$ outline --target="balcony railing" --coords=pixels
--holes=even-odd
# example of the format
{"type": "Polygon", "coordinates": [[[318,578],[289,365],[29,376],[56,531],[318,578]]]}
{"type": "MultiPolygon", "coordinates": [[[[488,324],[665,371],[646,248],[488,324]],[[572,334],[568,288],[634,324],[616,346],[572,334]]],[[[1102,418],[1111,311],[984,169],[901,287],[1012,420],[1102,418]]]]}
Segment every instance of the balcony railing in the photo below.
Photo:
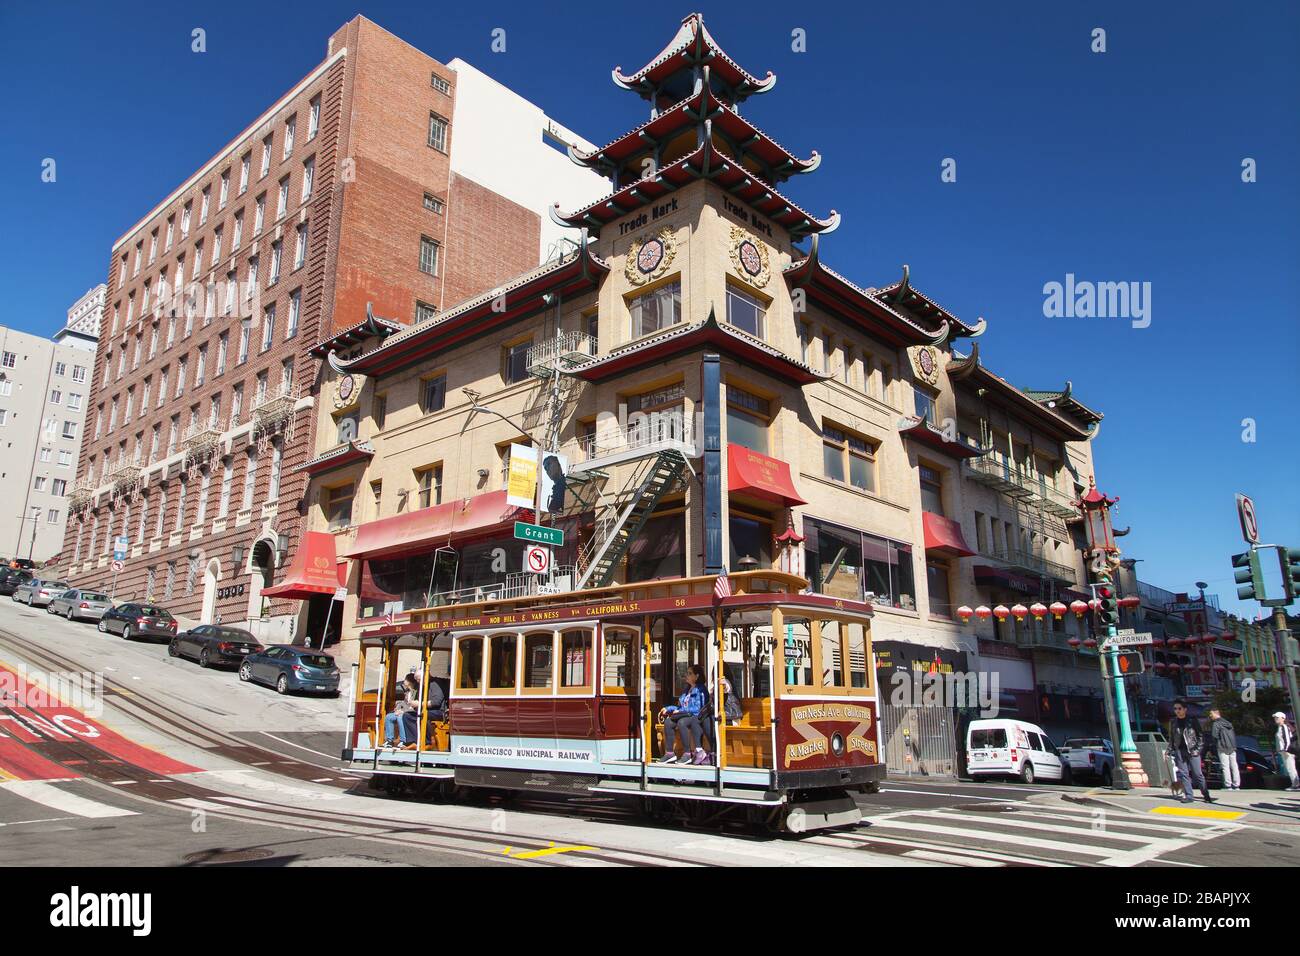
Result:
{"type": "Polygon", "coordinates": [[[296,401],[296,390],[291,384],[281,383],[278,387],[268,389],[265,393],[255,398],[252,412],[258,426],[267,426],[279,422],[292,414],[296,401]]]}
{"type": "Polygon", "coordinates": [[[185,430],[183,445],[187,452],[204,450],[213,446],[219,441],[222,433],[218,423],[211,420],[205,421],[195,421],[185,430]]]}
{"type": "Polygon", "coordinates": [[[969,476],[979,483],[987,485],[1009,497],[1024,500],[1031,499],[1045,510],[1059,517],[1068,519],[1079,515],[1073,498],[1053,487],[1043,475],[1023,468],[1006,456],[992,453],[969,460],[969,476]]]}
{"type": "Polygon", "coordinates": [[[1046,558],[1021,549],[988,549],[981,552],[984,556],[1001,562],[1011,567],[1049,576],[1070,583],[1077,583],[1077,571],[1072,567],[1046,558]]]}
{"type": "Polygon", "coordinates": [[[109,471],[107,478],[109,483],[119,487],[135,483],[139,479],[141,472],[139,466],[131,462],[120,462],[109,471]]]}
{"type": "Polygon", "coordinates": [[[571,372],[591,361],[596,355],[597,341],[587,333],[576,331],[562,331],[555,337],[532,346],[528,350],[526,360],[528,374],[545,379],[555,373],[571,372]]]}
{"type": "Polygon", "coordinates": [[[691,427],[682,414],[648,415],[641,421],[622,430],[612,430],[579,437],[579,461],[571,466],[571,471],[578,474],[593,472],[619,464],[648,457],[663,451],[679,451],[689,459],[698,457],[691,427]]]}

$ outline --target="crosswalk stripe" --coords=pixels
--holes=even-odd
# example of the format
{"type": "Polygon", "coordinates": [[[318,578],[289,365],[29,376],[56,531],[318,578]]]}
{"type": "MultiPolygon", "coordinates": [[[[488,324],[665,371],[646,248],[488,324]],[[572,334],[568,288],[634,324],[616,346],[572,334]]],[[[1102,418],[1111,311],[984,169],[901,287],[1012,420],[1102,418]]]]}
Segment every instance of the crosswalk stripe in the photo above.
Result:
{"type": "MultiPolygon", "coordinates": [[[[937,848],[933,845],[917,839],[907,839],[900,837],[872,836],[868,837],[857,834],[836,834],[834,838],[828,837],[822,839],[838,839],[851,842],[839,843],[835,845],[859,845],[868,847],[881,844],[900,847],[931,850],[937,848]]],[[[977,858],[998,861],[1007,863],[1030,864],[1049,867],[1063,867],[1070,864],[1047,860],[1039,857],[1018,856],[980,847],[963,846],[960,850],[961,854],[977,858]]]]}
{"type": "Polygon", "coordinates": [[[86,798],[62,789],[48,781],[19,780],[0,783],[0,789],[67,814],[89,818],[106,818],[138,815],[136,811],[129,810],[86,798]]]}
{"type": "Polygon", "coordinates": [[[888,823],[888,828],[956,837],[981,839],[997,843],[1009,843],[1041,849],[1089,856],[1106,857],[1115,853],[1114,848],[1087,846],[1055,840],[1048,840],[1025,835],[1021,833],[1004,833],[996,831],[983,831],[960,827],[951,827],[927,823],[917,823],[900,820],[895,820],[888,823]]]}
{"type": "MultiPolygon", "coordinates": [[[[1127,814],[1105,814],[1104,816],[1094,817],[1089,822],[1100,820],[1104,825],[1095,832],[1109,833],[1112,826],[1133,829],[1149,830],[1168,833],[1187,834],[1190,828],[1174,823],[1155,823],[1144,820],[1131,819],[1127,814]]],[[[1017,811],[1016,815],[1057,820],[1077,819],[1084,823],[1083,818],[1064,818],[1056,815],[1049,811],[1033,810],[1017,811]]]]}
{"type": "Polygon", "coordinates": [[[983,867],[1005,867],[1004,862],[936,851],[916,849],[907,851],[904,855],[913,858],[924,859],[929,861],[951,863],[964,866],[983,867]]]}
{"type": "Polygon", "coordinates": [[[935,815],[937,819],[967,822],[997,824],[1017,829],[1025,829],[1064,834],[1077,835],[1091,834],[1094,838],[1122,842],[1146,844],[1164,842],[1166,838],[1141,835],[1116,833],[1108,830],[1102,831],[1089,830],[1074,826],[1067,826],[1036,821],[1017,819],[998,819],[994,822],[983,816],[947,812],[943,812],[935,815]]]}

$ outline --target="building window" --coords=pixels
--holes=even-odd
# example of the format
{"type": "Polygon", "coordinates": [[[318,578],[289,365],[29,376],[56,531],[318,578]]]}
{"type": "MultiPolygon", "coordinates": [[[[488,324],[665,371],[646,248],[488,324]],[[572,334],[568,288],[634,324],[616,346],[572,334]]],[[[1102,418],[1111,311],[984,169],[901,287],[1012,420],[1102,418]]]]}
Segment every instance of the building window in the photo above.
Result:
{"type": "Polygon", "coordinates": [[[729,443],[744,447],[764,455],[768,454],[768,434],[771,421],[770,401],[729,384],[726,387],[727,413],[727,439],[729,443]]]}
{"type": "Polygon", "coordinates": [[[51,482],[51,493],[56,496],[62,496],[66,495],[67,487],[67,479],[53,479],[51,482]]]}
{"type": "Polygon", "coordinates": [[[503,351],[503,375],[504,381],[507,385],[522,381],[527,378],[527,353],[532,344],[531,338],[530,340],[505,347],[503,351]]]}
{"type": "Polygon", "coordinates": [[[282,240],[277,240],[272,243],[271,250],[271,258],[270,269],[268,279],[268,285],[272,286],[276,284],[280,278],[281,266],[282,240]]]}
{"type": "Polygon", "coordinates": [[[268,494],[268,500],[273,501],[278,499],[280,488],[283,451],[280,441],[272,441],[272,456],[268,494]]]}
{"type": "Polygon", "coordinates": [[[823,431],[824,473],[829,478],[836,481],[844,482],[846,477],[845,466],[845,450],[847,442],[847,438],[844,432],[831,426],[824,426],[823,431]]]}
{"type": "Polygon", "coordinates": [[[279,182],[277,213],[277,219],[281,218],[286,214],[289,189],[289,177],[285,176],[279,182]]]}
{"type": "Polygon", "coordinates": [[[420,271],[433,276],[438,275],[439,246],[435,241],[427,237],[421,237],[420,243],[419,266],[420,271]]]}
{"type": "Polygon", "coordinates": [[[286,158],[291,155],[294,147],[294,142],[296,127],[296,114],[289,116],[285,123],[283,153],[281,158],[286,158]]]}
{"type": "Polygon", "coordinates": [[[85,383],[87,376],[87,368],[79,365],[74,365],[73,367],[72,380],[77,383],[85,383]]]}
{"type": "Polygon", "coordinates": [[[254,237],[260,236],[265,222],[265,206],[266,194],[262,193],[255,199],[255,214],[253,234],[254,237]]]}
{"type": "Polygon", "coordinates": [[[823,428],[824,469],[826,476],[834,480],[848,483],[865,491],[875,491],[875,465],[876,445],[863,437],[827,424],[823,428]]]}
{"type": "Polygon", "coordinates": [[[923,510],[938,515],[944,515],[942,496],[942,474],[937,470],[921,463],[919,467],[921,499],[923,510]]]}
{"type": "Polygon", "coordinates": [[[325,509],[329,530],[336,530],[350,526],[352,522],[352,507],[354,495],[354,483],[349,483],[342,486],[325,489],[325,509]]]}
{"type": "Polygon", "coordinates": [[[927,562],[927,579],[930,613],[950,618],[954,616],[951,602],[949,586],[949,569],[946,564],[934,562],[927,562]]]}
{"type": "Polygon", "coordinates": [[[446,138],[448,127],[448,121],[434,113],[430,113],[429,120],[428,145],[442,152],[446,152],[446,138]]]}
{"type": "Polygon", "coordinates": [[[245,154],[241,159],[239,192],[241,196],[248,188],[250,178],[251,158],[251,154],[245,154]]]}
{"type": "Polygon", "coordinates": [[[680,280],[678,280],[637,296],[631,302],[629,306],[631,317],[631,337],[636,338],[655,333],[678,322],[680,317],[680,280]]]}
{"type": "Polygon", "coordinates": [[[62,437],[66,439],[72,439],[76,437],[78,426],[76,422],[65,420],[62,425],[62,437]]]}
{"type": "Polygon", "coordinates": [[[264,309],[264,316],[263,331],[261,343],[261,351],[264,352],[268,350],[273,343],[274,328],[276,315],[276,308],[274,302],[264,309]]]}
{"type": "Polygon", "coordinates": [[[286,340],[293,338],[297,333],[299,324],[301,309],[301,288],[291,293],[289,301],[289,313],[285,336],[286,340]]]}
{"type": "Polygon", "coordinates": [[[255,448],[250,448],[247,453],[241,506],[241,510],[248,511],[252,508],[254,501],[255,486],[257,465],[257,454],[255,448]]]}
{"type": "Polygon", "coordinates": [[[450,95],[451,89],[449,83],[444,79],[435,73],[431,73],[431,87],[445,95],[450,95]]]}
{"type": "Polygon", "coordinates": [[[270,167],[273,142],[273,134],[269,134],[263,139],[260,172],[259,177],[264,176],[268,173],[270,167]]]}
{"type": "Polygon", "coordinates": [[[764,337],[765,306],[756,298],[731,285],[727,285],[727,323],[760,339],[764,337]]]}
{"type": "Polygon", "coordinates": [[[911,546],[806,516],[804,526],[807,573],[815,593],[861,601],[867,592],[873,593],[875,603],[897,608],[916,609],[911,546]]]}
{"type": "Polygon", "coordinates": [[[233,479],[233,458],[226,455],[223,459],[223,470],[218,513],[218,518],[223,518],[228,515],[233,479]]]}
{"type": "Polygon", "coordinates": [[[730,548],[730,567],[734,569],[746,567],[740,562],[747,557],[758,561],[758,568],[772,568],[772,559],[771,548],[773,540],[773,530],[770,521],[754,516],[737,513],[734,504],[729,514],[728,533],[730,548]]]}
{"type": "Polygon", "coordinates": [[[915,406],[915,413],[917,417],[922,419],[932,425],[937,425],[935,396],[930,391],[919,386],[914,386],[915,406]]]}
{"type": "Polygon", "coordinates": [[[16,353],[4,350],[2,363],[4,368],[14,368],[16,365],[16,353]]]}
{"type": "Polygon", "coordinates": [[[308,236],[308,223],[302,223],[297,228],[297,232],[294,263],[295,270],[303,266],[307,252],[308,236]]]}
{"type": "Polygon", "coordinates": [[[442,410],[445,406],[446,384],[446,375],[445,373],[421,380],[420,403],[421,412],[426,415],[442,410]]]}
{"type": "Polygon", "coordinates": [[[423,199],[424,208],[437,214],[443,214],[445,206],[442,200],[428,193],[425,193],[423,199]]]}
{"type": "Polygon", "coordinates": [[[310,101],[309,110],[309,120],[308,141],[314,139],[319,130],[320,113],[321,103],[321,97],[319,94],[310,101]]]}
{"type": "Polygon", "coordinates": [[[307,202],[312,194],[314,175],[314,156],[304,161],[303,168],[302,183],[301,202],[307,202]]]}
{"type": "Polygon", "coordinates": [[[219,201],[219,209],[224,209],[227,204],[229,188],[229,183],[230,175],[228,169],[222,173],[220,178],[219,201]]]}
{"type": "Polygon", "coordinates": [[[442,503],[442,467],[440,464],[416,471],[415,476],[418,489],[419,508],[426,508],[442,503]]]}
{"type": "Polygon", "coordinates": [[[436,308],[429,304],[418,301],[416,303],[415,322],[418,324],[432,320],[436,314],[436,308]]]}

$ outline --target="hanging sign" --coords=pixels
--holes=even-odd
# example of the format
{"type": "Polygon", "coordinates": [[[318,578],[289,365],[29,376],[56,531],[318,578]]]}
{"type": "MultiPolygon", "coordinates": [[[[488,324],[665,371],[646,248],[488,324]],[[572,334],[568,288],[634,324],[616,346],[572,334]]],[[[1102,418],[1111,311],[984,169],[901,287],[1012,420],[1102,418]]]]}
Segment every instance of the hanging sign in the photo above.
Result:
{"type": "Polygon", "coordinates": [[[523,508],[534,508],[538,477],[538,462],[536,449],[530,446],[511,443],[507,479],[507,503],[512,506],[523,508]]]}

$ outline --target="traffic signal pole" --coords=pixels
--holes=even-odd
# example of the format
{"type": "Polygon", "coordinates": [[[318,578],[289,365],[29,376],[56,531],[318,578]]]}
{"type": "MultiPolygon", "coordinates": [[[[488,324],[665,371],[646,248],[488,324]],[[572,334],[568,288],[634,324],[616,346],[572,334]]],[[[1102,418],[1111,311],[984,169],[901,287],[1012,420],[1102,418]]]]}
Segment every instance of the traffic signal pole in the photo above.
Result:
{"type": "Polygon", "coordinates": [[[1277,660],[1286,680],[1292,714],[1300,716],[1300,695],[1297,690],[1297,667],[1290,654],[1290,634],[1284,607],[1274,607],[1274,632],[1277,660]]]}

